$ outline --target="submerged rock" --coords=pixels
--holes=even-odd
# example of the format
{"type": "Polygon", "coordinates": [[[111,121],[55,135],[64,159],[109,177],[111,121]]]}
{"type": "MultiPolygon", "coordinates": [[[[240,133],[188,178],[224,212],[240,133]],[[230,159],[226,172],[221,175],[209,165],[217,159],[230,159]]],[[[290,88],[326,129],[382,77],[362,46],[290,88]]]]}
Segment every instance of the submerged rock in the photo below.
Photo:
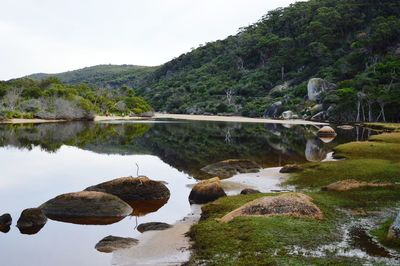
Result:
{"type": "Polygon", "coordinates": [[[111,235],[106,237],[101,240],[95,245],[95,249],[99,251],[100,252],[109,253],[113,252],[117,250],[130,248],[138,243],[138,240],[133,238],[127,238],[112,236],[111,235]]]}
{"type": "Polygon", "coordinates": [[[385,187],[392,186],[395,184],[389,183],[371,183],[363,181],[359,181],[354,179],[348,179],[344,180],[338,181],[328,185],[328,186],[322,188],[323,190],[332,191],[345,191],[366,187],[385,187]]]}
{"type": "Polygon", "coordinates": [[[10,214],[7,213],[0,216],[0,228],[10,226],[12,223],[12,218],[10,214]]]}
{"type": "Polygon", "coordinates": [[[155,212],[158,210],[168,202],[168,198],[164,199],[156,200],[148,200],[134,201],[130,201],[126,202],[133,208],[132,216],[143,216],[149,213],[155,212]]]}
{"type": "Polygon", "coordinates": [[[258,172],[262,168],[258,164],[252,161],[243,159],[229,159],[205,166],[200,170],[209,174],[217,176],[223,179],[231,177],[238,173],[253,173],[258,172]]]}
{"type": "Polygon", "coordinates": [[[139,177],[122,177],[93,186],[89,187],[84,190],[89,191],[95,191],[108,193],[116,196],[127,202],[131,201],[150,200],[154,200],[169,199],[170,195],[169,189],[161,182],[152,180],[145,176],[141,176],[139,177]]]}
{"type": "Polygon", "coordinates": [[[83,191],[81,192],[69,193],[60,195],[48,201],[42,205],[40,207],[48,218],[55,220],[80,224],[110,224],[121,220],[132,213],[132,208],[125,202],[113,195],[101,192],[91,191],[83,191]]]}
{"type": "Polygon", "coordinates": [[[42,227],[46,224],[47,220],[47,218],[43,212],[40,208],[28,208],[30,209],[26,209],[22,212],[20,217],[17,222],[17,226],[21,233],[26,234],[35,234],[40,231],[42,227]]]}
{"type": "Polygon", "coordinates": [[[303,171],[303,167],[297,164],[288,164],[284,166],[280,169],[280,171],[278,172],[283,173],[290,173],[299,172],[303,171]]]}
{"type": "Polygon", "coordinates": [[[400,240],[400,212],[399,212],[395,220],[389,229],[387,237],[390,240],[400,240]]]}
{"type": "Polygon", "coordinates": [[[0,232],[6,233],[10,231],[10,227],[12,223],[12,218],[10,214],[7,213],[0,216],[0,232]]]}
{"type": "Polygon", "coordinates": [[[248,188],[244,189],[239,193],[242,195],[254,194],[261,193],[259,190],[252,189],[248,188]]]}
{"type": "Polygon", "coordinates": [[[192,204],[202,204],[213,201],[221,197],[226,196],[226,194],[222,188],[221,185],[220,181],[218,177],[217,177],[212,178],[207,180],[201,181],[199,183],[195,184],[190,193],[189,198],[189,202],[192,204]]]}
{"type": "Polygon", "coordinates": [[[243,216],[260,216],[264,217],[280,215],[285,215],[299,217],[305,217],[317,219],[322,219],[323,217],[322,211],[312,202],[312,198],[304,194],[300,193],[286,193],[276,196],[268,196],[257,199],[247,203],[222,217],[220,220],[222,222],[228,222],[232,220],[236,217],[243,216]]]}
{"type": "Polygon", "coordinates": [[[155,231],[165,230],[172,227],[170,224],[159,222],[147,222],[149,223],[144,223],[139,225],[137,228],[138,231],[142,233],[146,231],[155,231]]]}

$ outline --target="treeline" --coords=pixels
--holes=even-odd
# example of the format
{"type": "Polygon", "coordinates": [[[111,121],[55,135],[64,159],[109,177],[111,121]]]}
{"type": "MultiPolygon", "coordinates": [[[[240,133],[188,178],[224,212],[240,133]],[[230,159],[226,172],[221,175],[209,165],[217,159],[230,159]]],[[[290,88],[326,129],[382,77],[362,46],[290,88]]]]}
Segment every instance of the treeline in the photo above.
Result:
{"type": "Polygon", "coordinates": [[[400,108],[399,84],[400,80],[400,2],[396,0],[375,1],[371,0],[312,0],[307,2],[298,2],[288,7],[271,11],[256,24],[240,29],[239,33],[224,40],[208,43],[163,65],[153,73],[150,82],[151,91],[142,91],[143,95],[159,110],[187,113],[206,112],[217,113],[234,112],[249,116],[261,116],[267,107],[277,101],[282,101],[284,106],[283,110],[292,110],[303,116],[310,105],[307,101],[307,81],[313,77],[319,77],[337,84],[337,90],[331,92],[322,99],[326,109],[332,106],[330,114],[334,119],[345,120],[368,120],[385,119],[395,121],[400,119],[396,109],[400,108]]]}
{"type": "Polygon", "coordinates": [[[93,120],[96,114],[105,115],[147,115],[152,112],[152,108],[143,98],[136,96],[134,90],[124,86],[113,90],[91,87],[85,84],[75,85],[68,85],[64,84],[57,79],[51,77],[40,81],[36,81],[26,78],[0,82],[0,119],[15,118],[65,119],[66,120],[93,120]]]}

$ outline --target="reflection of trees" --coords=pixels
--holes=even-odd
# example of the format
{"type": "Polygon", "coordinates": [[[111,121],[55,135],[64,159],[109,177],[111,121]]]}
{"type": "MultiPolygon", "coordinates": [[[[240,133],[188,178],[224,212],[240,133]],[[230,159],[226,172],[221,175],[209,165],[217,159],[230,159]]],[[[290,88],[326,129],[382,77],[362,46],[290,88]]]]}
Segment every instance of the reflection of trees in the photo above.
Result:
{"type": "Polygon", "coordinates": [[[289,163],[304,162],[310,159],[319,161],[331,148],[344,141],[348,141],[356,137],[355,131],[338,132],[340,136],[330,143],[326,144],[316,139],[317,128],[301,126],[295,126],[287,128],[280,125],[268,124],[251,124],[204,122],[147,124],[148,123],[124,123],[120,124],[106,123],[102,124],[90,122],[74,122],[70,123],[31,125],[8,125],[0,126],[0,146],[10,145],[16,147],[30,149],[34,146],[38,146],[47,151],[54,152],[63,145],[74,146],[99,153],[114,154],[154,154],[170,165],[197,178],[210,177],[198,170],[208,164],[231,158],[252,160],[265,167],[279,166],[289,163]]]}

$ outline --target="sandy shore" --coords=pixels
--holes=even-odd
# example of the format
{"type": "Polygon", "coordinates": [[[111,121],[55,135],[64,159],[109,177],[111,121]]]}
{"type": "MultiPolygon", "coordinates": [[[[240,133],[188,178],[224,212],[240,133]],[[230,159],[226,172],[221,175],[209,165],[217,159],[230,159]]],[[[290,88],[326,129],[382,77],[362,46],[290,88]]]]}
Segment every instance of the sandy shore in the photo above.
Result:
{"type": "Polygon", "coordinates": [[[46,123],[50,123],[65,122],[65,120],[53,120],[35,119],[12,119],[8,120],[0,121],[0,124],[35,124],[46,123]]]}
{"type": "Polygon", "coordinates": [[[189,239],[185,235],[193,224],[197,222],[200,217],[201,211],[200,205],[192,205],[192,213],[186,217],[181,221],[177,222],[172,228],[161,231],[149,231],[145,232],[138,237],[139,244],[129,249],[120,250],[113,253],[112,261],[111,265],[126,266],[159,266],[180,265],[189,260],[190,256],[190,244],[189,239]]]}
{"type": "Polygon", "coordinates": [[[257,118],[253,118],[237,116],[216,116],[196,115],[174,114],[170,114],[156,113],[153,119],[174,119],[183,120],[206,121],[211,121],[230,122],[253,123],[271,123],[282,124],[305,125],[327,125],[327,123],[317,122],[302,120],[279,120],[273,119],[257,118]]]}
{"type": "MultiPolygon", "coordinates": [[[[94,120],[95,122],[110,121],[132,121],[158,119],[172,119],[181,120],[204,121],[230,122],[253,123],[273,123],[277,124],[298,125],[327,125],[327,123],[302,120],[282,120],[259,118],[253,118],[237,116],[216,116],[196,115],[174,114],[170,114],[156,113],[153,117],[149,118],[143,117],[119,116],[96,116],[94,120]]],[[[55,120],[33,119],[9,119],[11,120],[0,121],[0,124],[26,124],[30,123],[35,124],[44,123],[48,123],[65,122],[65,120],[55,120]]]]}

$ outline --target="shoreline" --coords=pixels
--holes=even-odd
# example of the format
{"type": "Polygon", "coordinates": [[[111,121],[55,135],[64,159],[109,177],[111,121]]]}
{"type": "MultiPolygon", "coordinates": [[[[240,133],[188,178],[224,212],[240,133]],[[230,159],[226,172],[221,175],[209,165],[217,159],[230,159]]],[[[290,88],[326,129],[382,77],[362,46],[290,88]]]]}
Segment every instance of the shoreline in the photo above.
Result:
{"type": "MultiPolygon", "coordinates": [[[[254,123],[275,124],[305,125],[328,125],[328,123],[322,122],[318,122],[303,120],[282,120],[262,118],[254,118],[238,116],[221,116],[213,115],[209,116],[205,115],[197,115],[175,114],[171,114],[155,113],[154,117],[142,117],[120,116],[95,116],[93,122],[114,121],[136,121],[164,119],[186,120],[189,121],[202,121],[225,122],[254,123]]],[[[12,119],[8,120],[0,121],[0,124],[31,124],[50,123],[54,123],[69,122],[66,120],[56,120],[34,119],[12,119]]]]}

